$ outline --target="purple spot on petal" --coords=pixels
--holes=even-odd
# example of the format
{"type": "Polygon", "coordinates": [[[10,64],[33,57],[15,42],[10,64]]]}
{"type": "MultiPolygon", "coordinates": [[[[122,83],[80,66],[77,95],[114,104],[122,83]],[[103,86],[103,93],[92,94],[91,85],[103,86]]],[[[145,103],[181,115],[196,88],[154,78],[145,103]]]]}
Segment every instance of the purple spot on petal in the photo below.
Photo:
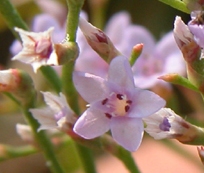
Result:
{"type": "Polygon", "coordinates": [[[123,95],[121,94],[117,94],[116,96],[119,100],[123,100],[123,95]]]}
{"type": "Polygon", "coordinates": [[[131,107],[127,105],[126,107],[125,105],[125,112],[129,112],[128,111],[130,108],[131,107]]]}
{"type": "Polygon", "coordinates": [[[99,34],[95,34],[95,35],[99,42],[105,43],[108,44],[108,41],[106,36],[102,31],[98,30],[99,34]]]}
{"type": "Polygon", "coordinates": [[[167,118],[165,116],[163,120],[163,121],[159,126],[160,130],[165,131],[169,131],[171,127],[171,126],[167,118]]]}
{"type": "Polygon", "coordinates": [[[103,106],[104,105],[107,103],[108,99],[107,98],[105,99],[101,102],[103,106]]]}
{"type": "Polygon", "coordinates": [[[131,104],[132,104],[132,101],[131,100],[127,100],[126,103],[131,104]]]}
{"type": "Polygon", "coordinates": [[[113,117],[108,113],[105,113],[106,117],[110,119],[113,117]]]}

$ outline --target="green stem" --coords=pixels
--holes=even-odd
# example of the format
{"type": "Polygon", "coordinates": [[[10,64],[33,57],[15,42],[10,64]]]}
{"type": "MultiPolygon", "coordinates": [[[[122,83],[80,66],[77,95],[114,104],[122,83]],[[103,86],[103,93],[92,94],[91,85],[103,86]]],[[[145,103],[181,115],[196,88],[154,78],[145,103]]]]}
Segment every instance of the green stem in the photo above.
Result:
{"type": "Polygon", "coordinates": [[[132,173],[140,173],[140,172],[130,152],[126,150],[122,147],[117,144],[112,138],[111,136],[107,135],[103,135],[100,139],[103,147],[105,151],[107,151],[118,158],[119,159],[121,160],[128,170],[132,173]]]}
{"type": "MultiPolygon", "coordinates": [[[[74,86],[72,79],[72,74],[74,70],[75,63],[76,57],[70,57],[70,61],[64,65],[63,64],[62,75],[62,85],[66,96],[71,107],[75,112],[76,114],[80,113],[78,101],[78,94],[74,86]]],[[[80,11],[84,2],[84,0],[67,0],[68,9],[67,26],[68,41],[71,42],[76,42],[76,33],[78,26],[80,11]]],[[[84,170],[87,173],[94,173],[96,172],[94,164],[94,160],[92,154],[92,153],[88,148],[81,146],[77,144],[76,147],[77,147],[84,170]]]]}
{"type": "Polygon", "coordinates": [[[4,94],[17,104],[18,106],[22,106],[21,105],[20,101],[15,98],[11,93],[5,92],[4,93],[4,94]]]}
{"type": "Polygon", "coordinates": [[[59,164],[55,153],[53,149],[54,147],[53,145],[48,138],[44,131],[37,132],[39,126],[38,122],[34,119],[32,115],[27,108],[24,108],[23,111],[26,119],[30,125],[34,133],[35,137],[37,140],[40,146],[43,151],[48,163],[49,163],[48,165],[53,173],[64,173],[64,172],[59,164]]]}
{"type": "Polygon", "coordinates": [[[15,36],[17,38],[20,40],[20,39],[19,35],[15,32],[14,27],[18,27],[24,29],[24,30],[28,30],[28,27],[27,26],[20,16],[15,7],[11,4],[9,0],[1,0],[0,7],[0,12],[2,15],[5,21],[12,32],[15,36]]]}
{"type": "Polygon", "coordinates": [[[122,147],[118,147],[117,153],[115,154],[117,158],[119,158],[125,165],[128,170],[132,173],[140,173],[140,172],[138,168],[135,163],[135,162],[130,152],[129,152],[123,148],[122,147]]]}
{"type": "Polygon", "coordinates": [[[83,5],[84,1],[85,0],[66,0],[67,2],[68,9],[67,26],[67,33],[69,37],[69,41],[71,42],[75,42],[76,40],[76,32],[78,27],[79,17],[80,11],[83,5]]]}
{"type": "Polygon", "coordinates": [[[92,152],[89,148],[86,148],[86,147],[79,144],[76,144],[76,147],[78,151],[79,157],[82,163],[83,168],[86,173],[96,173],[95,166],[93,161],[93,157],[92,152]]]}
{"type": "Polygon", "coordinates": [[[60,93],[62,89],[62,86],[61,81],[59,77],[53,68],[49,66],[41,66],[41,68],[40,69],[43,74],[48,82],[49,82],[50,86],[52,86],[54,90],[58,93],[60,93]]]}
{"type": "Polygon", "coordinates": [[[179,0],[159,0],[159,1],[164,3],[176,9],[189,14],[190,12],[190,11],[186,6],[186,5],[183,1],[179,0]]]}
{"type": "Polygon", "coordinates": [[[38,151],[35,147],[28,145],[29,146],[16,147],[5,145],[0,145],[0,162],[3,161],[10,159],[11,159],[24,156],[30,155],[36,153],[38,151]]]}
{"type": "Polygon", "coordinates": [[[72,61],[68,63],[64,65],[63,64],[62,73],[62,80],[63,90],[67,98],[69,104],[73,110],[74,110],[77,115],[79,115],[80,111],[79,110],[78,98],[78,94],[74,86],[72,79],[72,73],[74,69],[74,62],[72,61]]]}
{"type": "MultiPolygon", "coordinates": [[[[25,117],[30,125],[36,138],[40,145],[43,150],[49,164],[50,168],[51,169],[53,173],[63,173],[63,171],[60,166],[55,156],[55,153],[54,153],[52,144],[45,134],[46,133],[42,131],[38,133],[37,130],[39,126],[38,122],[34,119],[32,115],[29,111],[29,107],[25,107],[27,108],[22,108],[24,113],[25,117]]],[[[16,26],[21,28],[27,30],[28,28],[18,13],[15,8],[10,2],[9,0],[1,0],[0,7],[0,11],[9,27],[16,37],[19,39],[19,37],[14,30],[15,25],[16,26]]],[[[33,105],[32,103],[31,106],[33,105]]]]}

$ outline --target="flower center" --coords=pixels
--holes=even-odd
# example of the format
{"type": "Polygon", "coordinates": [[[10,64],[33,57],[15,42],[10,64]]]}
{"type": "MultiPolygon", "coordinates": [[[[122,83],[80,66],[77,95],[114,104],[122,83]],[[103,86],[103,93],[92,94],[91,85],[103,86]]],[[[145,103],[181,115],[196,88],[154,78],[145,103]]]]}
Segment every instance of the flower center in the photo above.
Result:
{"type": "Polygon", "coordinates": [[[165,116],[162,122],[162,123],[159,124],[159,126],[160,130],[165,131],[169,131],[171,127],[171,125],[166,117],[165,116]]]}
{"type": "Polygon", "coordinates": [[[43,59],[49,59],[50,55],[51,54],[53,49],[52,46],[51,42],[47,40],[41,40],[37,42],[36,41],[35,49],[36,53],[40,55],[39,56],[43,59]]]}
{"type": "Polygon", "coordinates": [[[130,108],[132,101],[130,100],[128,100],[127,96],[122,94],[111,93],[109,98],[104,99],[101,103],[102,103],[102,105],[106,106],[106,109],[107,107],[109,111],[106,113],[104,114],[109,118],[113,117],[112,116],[116,117],[117,116],[125,116],[130,109],[130,108]]]}
{"type": "Polygon", "coordinates": [[[63,107],[60,112],[56,113],[54,116],[57,121],[58,121],[62,118],[65,117],[67,112],[67,108],[65,107],[63,107]]]}

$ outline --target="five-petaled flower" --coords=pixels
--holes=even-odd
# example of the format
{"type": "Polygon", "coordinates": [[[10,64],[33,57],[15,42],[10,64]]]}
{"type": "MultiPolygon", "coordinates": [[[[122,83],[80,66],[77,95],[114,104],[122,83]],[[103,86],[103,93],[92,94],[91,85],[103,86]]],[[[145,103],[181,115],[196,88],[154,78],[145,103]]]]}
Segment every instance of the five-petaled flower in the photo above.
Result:
{"type": "Polygon", "coordinates": [[[47,31],[41,32],[38,33],[25,31],[19,28],[15,28],[15,30],[19,33],[23,43],[23,49],[17,55],[12,58],[12,60],[18,60],[25,63],[30,64],[32,64],[34,71],[37,72],[37,69],[41,67],[43,65],[58,65],[58,58],[56,53],[54,47],[51,37],[51,34],[53,30],[53,28],[49,28],[47,31]]]}
{"type": "Polygon", "coordinates": [[[140,89],[135,87],[134,82],[133,76],[130,65],[126,57],[118,56],[111,61],[109,68],[107,80],[102,78],[88,73],[78,72],[74,72],[73,76],[73,80],[76,88],[82,97],[89,103],[89,107],[81,116],[77,121],[74,126],[74,131],[79,135],[87,139],[91,139],[99,136],[105,133],[110,129],[112,134],[113,139],[126,149],[130,151],[134,151],[137,150],[142,140],[144,130],[143,129],[143,123],[142,118],[151,115],[157,111],[165,105],[165,101],[157,95],[152,92],[145,90],[140,89]]]}
{"type": "Polygon", "coordinates": [[[30,111],[34,117],[34,118],[38,120],[38,121],[41,125],[38,130],[38,131],[48,129],[58,129],[66,132],[70,127],[69,128],[69,124],[73,124],[75,121],[74,113],[71,109],[67,103],[65,96],[61,93],[60,92],[60,96],[55,95],[49,92],[42,92],[45,101],[47,105],[47,107],[41,108],[30,109],[30,111]]]}

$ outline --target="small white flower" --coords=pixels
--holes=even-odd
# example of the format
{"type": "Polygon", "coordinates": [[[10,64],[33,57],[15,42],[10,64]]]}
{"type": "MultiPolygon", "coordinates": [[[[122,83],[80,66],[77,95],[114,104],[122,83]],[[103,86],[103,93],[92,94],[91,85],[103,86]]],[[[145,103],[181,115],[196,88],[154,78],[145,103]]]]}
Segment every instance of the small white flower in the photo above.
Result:
{"type": "Polygon", "coordinates": [[[181,117],[174,113],[171,109],[167,108],[163,108],[154,114],[143,119],[146,124],[146,126],[145,131],[151,136],[155,139],[174,138],[175,136],[182,135],[185,129],[184,123],[186,122],[181,118],[181,117]]]}
{"type": "Polygon", "coordinates": [[[34,109],[30,109],[30,112],[33,114],[34,118],[38,120],[38,121],[41,125],[38,131],[48,129],[58,129],[63,131],[67,131],[65,130],[69,129],[69,124],[73,124],[75,122],[74,113],[71,109],[67,103],[65,96],[61,93],[60,92],[60,96],[57,96],[49,92],[42,92],[45,101],[47,105],[47,107],[38,109],[39,108],[34,109]]]}
{"type": "Polygon", "coordinates": [[[30,64],[33,66],[34,72],[37,72],[37,69],[41,67],[43,65],[58,65],[58,58],[56,53],[54,49],[53,43],[51,38],[51,34],[54,28],[50,28],[46,31],[37,33],[33,32],[29,32],[21,29],[19,28],[15,28],[15,30],[19,33],[23,43],[23,49],[17,55],[12,58],[12,60],[18,60],[25,63],[30,64]]]}

